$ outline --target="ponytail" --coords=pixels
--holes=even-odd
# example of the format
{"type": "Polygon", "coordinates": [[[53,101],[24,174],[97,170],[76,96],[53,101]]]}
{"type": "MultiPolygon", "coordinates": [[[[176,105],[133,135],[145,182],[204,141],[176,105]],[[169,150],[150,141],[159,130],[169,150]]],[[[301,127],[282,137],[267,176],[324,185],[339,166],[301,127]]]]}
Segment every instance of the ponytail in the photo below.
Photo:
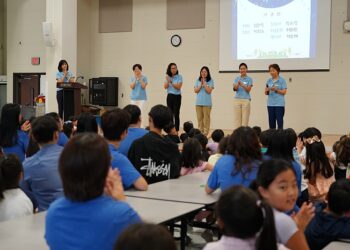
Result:
{"type": "Polygon", "coordinates": [[[265,249],[274,250],[278,250],[277,246],[276,231],[275,227],[274,214],[272,208],[264,201],[260,201],[260,200],[257,202],[257,206],[262,210],[263,218],[264,216],[262,227],[258,235],[256,242],[256,250],[267,250],[265,249]]]}

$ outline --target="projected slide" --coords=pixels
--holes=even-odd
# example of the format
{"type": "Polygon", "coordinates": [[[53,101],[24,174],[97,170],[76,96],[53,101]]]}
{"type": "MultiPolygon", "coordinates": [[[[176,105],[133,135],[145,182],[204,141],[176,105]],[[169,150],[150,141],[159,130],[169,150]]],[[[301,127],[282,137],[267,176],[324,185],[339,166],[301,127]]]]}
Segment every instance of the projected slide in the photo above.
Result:
{"type": "Polygon", "coordinates": [[[330,30],[331,0],[220,0],[220,63],[219,67],[221,71],[232,71],[232,67],[234,67],[241,62],[246,62],[251,70],[261,70],[266,71],[267,64],[274,63],[278,63],[285,70],[329,70],[330,44],[330,30]]]}
{"type": "Polygon", "coordinates": [[[308,58],[312,56],[311,52],[315,42],[314,36],[316,20],[312,18],[312,11],[311,0],[290,0],[286,1],[266,0],[239,0],[234,8],[234,21],[238,25],[234,25],[233,35],[235,39],[232,41],[236,43],[236,49],[234,53],[239,60],[252,59],[272,59],[295,58],[308,58]]]}

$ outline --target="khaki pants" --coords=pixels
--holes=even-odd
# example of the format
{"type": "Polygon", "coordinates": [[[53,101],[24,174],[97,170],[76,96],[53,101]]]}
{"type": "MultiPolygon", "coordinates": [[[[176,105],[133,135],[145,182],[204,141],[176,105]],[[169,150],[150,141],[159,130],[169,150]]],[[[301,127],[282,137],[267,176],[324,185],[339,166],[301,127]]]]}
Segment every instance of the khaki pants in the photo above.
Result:
{"type": "Polygon", "coordinates": [[[197,106],[196,104],[196,109],[198,125],[199,130],[205,135],[208,135],[210,127],[210,120],[211,106],[197,106]]]}
{"type": "Polygon", "coordinates": [[[248,126],[250,113],[250,100],[246,99],[236,99],[235,97],[234,102],[234,129],[235,129],[241,126],[248,126]]]}

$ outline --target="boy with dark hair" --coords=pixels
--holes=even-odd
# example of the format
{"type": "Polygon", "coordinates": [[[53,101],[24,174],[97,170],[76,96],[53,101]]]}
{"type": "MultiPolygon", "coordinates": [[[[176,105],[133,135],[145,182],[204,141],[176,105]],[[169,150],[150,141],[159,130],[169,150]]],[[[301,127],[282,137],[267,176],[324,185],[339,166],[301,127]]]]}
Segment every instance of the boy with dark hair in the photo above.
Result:
{"type": "Polygon", "coordinates": [[[311,221],[305,231],[305,235],[311,250],[315,250],[322,249],[331,242],[341,239],[350,239],[350,217],[346,215],[350,212],[350,180],[343,179],[335,182],[330,187],[327,198],[328,202],[327,206],[323,204],[317,207],[315,217],[311,221]]]}
{"type": "Polygon", "coordinates": [[[44,115],[46,116],[50,116],[54,118],[57,123],[59,131],[59,135],[57,144],[63,147],[65,146],[65,145],[68,141],[69,140],[67,136],[63,131],[63,123],[61,119],[57,113],[55,112],[51,112],[44,115]]]}
{"type": "Polygon", "coordinates": [[[150,128],[150,132],[137,140],[132,144],[128,154],[129,159],[138,170],[146,179],[149,184],[170,179],[179,177],[182,164],[181,157],[177,144],[173,143],[170,139],[163,136],[161,131],[165,128],[172,122],[172,116],[170,110],[166,106],[160,105],[155,105],[149,113],[150,128]]]}
{"type": "Polygon", "coordinates": [[[33,122],[31,132],[34,139],[39,145],[40,150],[32,156],[28,158],[23,162],[24,176],[21,186],[25,192],[34,197],[38,204],[38,210],[41,211],[47,210],[52,202],[63,195],[62,183],[58,171],[58,163],[63,147],[58,145],[57,144],[59,133],[59,128],[56,120],[52,116],[46,115],[36,118],[33,122]]]}
{"type": "Polygon", "coordinates": [[[131,145],[136,139],[140,138],[149,132],[145,129],[141,128],[142,119],[141,116],[141,111],[139,107],[136,105],[130,104],[126,106],[122,109],[129,113],[130,117],[130,124],[128,130],[127,136],[124,139],[120,144],[118,150],[120,153],[126,156],[128,155],[128,152],[131,145]]]}
{"type": "Polygon", "coordinates": [[[164,131],[167,133],[166,137],[175,143],[178,144],[181,142],[175,127],[174,123],[170,123],[169,125],[164,128],[164,131]]]}
{"type": "Polygon", "coordinates": [[[127,130],[130,123],[130,116],[128,112],[124,110],[117,108],[118,109],[111,110],[104,113],[101,118],[101,126],[105,139],[107,140],[112,158],[111,164],[113,169],[118,168],[120,172],[124,188],[127,189],[133,186],[139,190],[147,190],[148,186],[147,182],[135,168],[125,155],[121,154],[118,150],[120,144],[124,139],[127,136],[128,130],[127,130]]]}

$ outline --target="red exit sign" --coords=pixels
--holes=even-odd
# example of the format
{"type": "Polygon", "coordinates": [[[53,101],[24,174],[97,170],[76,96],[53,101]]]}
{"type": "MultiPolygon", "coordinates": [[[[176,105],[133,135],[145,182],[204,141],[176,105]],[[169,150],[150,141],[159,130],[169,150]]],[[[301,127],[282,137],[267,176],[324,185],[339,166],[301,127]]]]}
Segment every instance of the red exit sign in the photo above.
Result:
{"type": "Polygon", "coordinates": [[[32,57],[31,60],[31,64],[34,65],[40,65],[40,57],[32,57]]]}

